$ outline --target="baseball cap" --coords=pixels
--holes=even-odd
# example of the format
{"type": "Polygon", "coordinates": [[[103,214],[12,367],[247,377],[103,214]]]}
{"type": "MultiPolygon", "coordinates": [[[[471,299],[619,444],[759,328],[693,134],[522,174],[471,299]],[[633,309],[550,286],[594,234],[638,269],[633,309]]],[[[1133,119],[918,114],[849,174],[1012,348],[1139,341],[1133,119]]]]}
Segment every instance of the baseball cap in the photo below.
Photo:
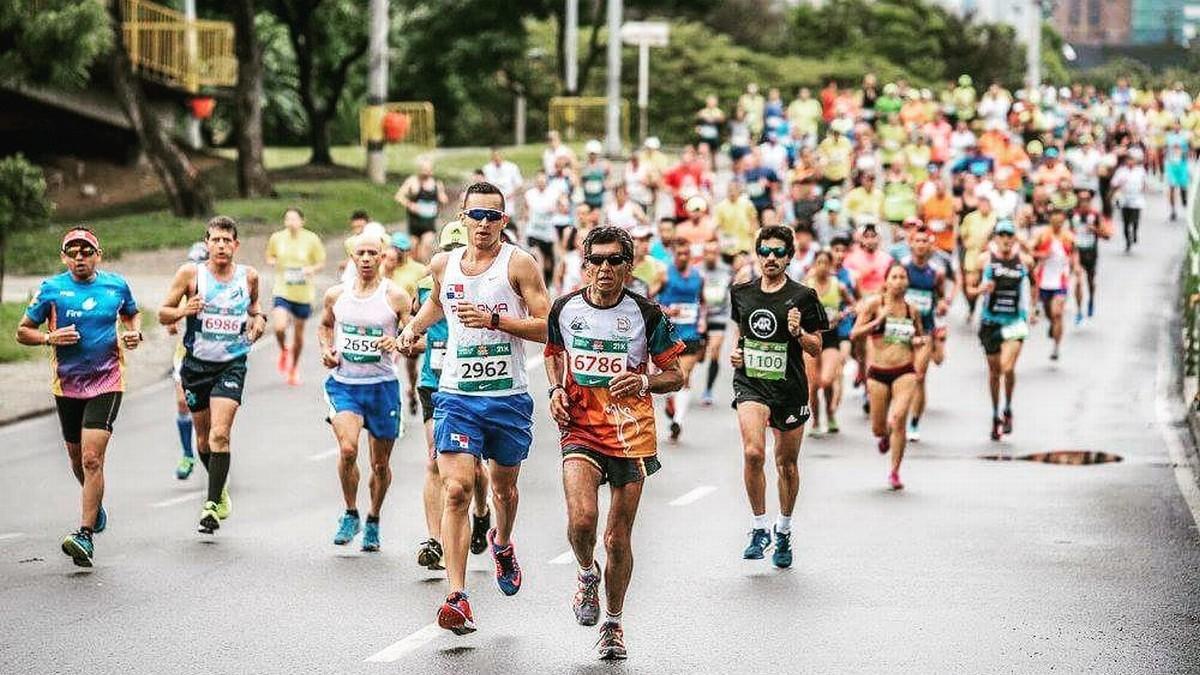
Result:
{"type": "Polygon", "coordinates": [[[94,233],[84,229],[75,228],[69,231],[65,234],[61,244],[60,249],[65,249],[67,245],[73,242],[80,241],[84,242],[99,250],[100,246],[97,238],[94,233]]]}
{"type": "Polygon", "coordinates": [[[688,199],[685,205],[686,210],[689,212],[701,212],[707,210],[707,202],[704,197],[697,195],[688,199]]]}
{"type": "Polygon", "coordinates": [[[208,251],[206,245],[201,242],[194,242],[188,250],[187,258],[190,262],[197,263],[206,261],[209,257],[208,251]]]}
{"type": "Polygon", "coordinates": [[[603,147],[599,140],[592,139],[586,143],[585,148],[586,153],[591,154],[601,154],[603,151],[603,147]]]}
{"type": "Polygon", "coordinates": [[[630,229],[630,236],[634,239],[641,239],[653,236],[653,229],[646,225],[640,225],[630,229]]]}
{"type": "Polygon", "coordinates": [[[998,221],[993,230],[994,234],[1015,234],[1015,227],[1012,221],[1008,219],[1004,219],[998,221]]]}
{"type": "Polygon", "coordinates": [[[1050,147],[1045,150],[1044,155],[1047,158],[1057,158],[1059,155],[1059,150],[1055,147],[1050,147]]]}
{"type": "Polygon", "coordinates": [[[402,251],[409,251],[412,247],[411,239],[407,233],[402,232],[398,232],[391,235],[391,246],[402,251]]]}
{"type": "Polygon", "coordinates": [[[659,150],[661,146],[661,140],[656,136],[650,136],[645,139],[644,143],[644,147],[651,150],[659,150]]]}
{"type": "Polygon", "coordinates": [[[457,245],[466,245],[467,241],[467,229],[461,222],[456,220],[446,224],[441,231],[439,239],[439,247],[443,249],[457,245]]]}

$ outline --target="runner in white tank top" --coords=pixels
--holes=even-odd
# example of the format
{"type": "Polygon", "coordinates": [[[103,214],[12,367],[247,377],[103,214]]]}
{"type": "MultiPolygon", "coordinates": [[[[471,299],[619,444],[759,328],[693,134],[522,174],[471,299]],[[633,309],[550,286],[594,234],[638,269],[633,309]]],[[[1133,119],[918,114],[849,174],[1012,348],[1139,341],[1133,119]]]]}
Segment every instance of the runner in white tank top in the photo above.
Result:
{"type": "Polygon", "coordinates": [[[379,551],[379,515],[391,480],[390,457],[395,441],[403,432],[400,386],[395,367],[397,328],[407,322],[412,300],[401,287],[380,276],[380,266],[386,243],[379,235],[365,232],[349,239],[351,262],[347,267],[356,273],[353,283],[333,286],[325,294],[318,331],[323,365],[333,370],[323,386],[330,409],[329,416],[340,451],[338,470],[345,506],[333,544],[346,545],[362,530],[362,551],[379,551]],[[371,460],[370,505],[364,529],[357,506],[359,438],[364,427],[368,431],[371,460]]]}
{"type": "Polygon", "coordinates": [[[518,593],[523,577],[510,539],[518,500],[517,478],[532,441],[532,400],[527,391],[524,353],[525,341],[546,342],[549,302],[541,270],[533,256],[501,241],[501,233],[508,222],[503,196],[497,187],[485,182],[467,187],[460,218],[468,231],[467,247],[435,256],[431,263],[434,291],[399,337],[402,348],[410,351],[427,328],[445,317],[449,330],[439,391],[433,394],[434,447],[446,497],[442,525],[444,557],[450,592],[438,612],[438,625],[459,635],[476,630],[464,583],[471,526],[468,515],[475,485],[475,462],[488,459],[496,526],[487,537],[496,566],[496,583],[505,596],[518,593]]]}

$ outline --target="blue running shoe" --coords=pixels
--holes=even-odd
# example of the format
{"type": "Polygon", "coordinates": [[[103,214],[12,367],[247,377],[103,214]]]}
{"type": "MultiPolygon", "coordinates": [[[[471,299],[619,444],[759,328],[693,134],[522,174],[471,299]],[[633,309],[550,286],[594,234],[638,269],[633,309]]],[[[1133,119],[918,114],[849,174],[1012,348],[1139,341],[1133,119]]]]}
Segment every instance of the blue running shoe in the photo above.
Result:
{"type": "Polygon", "coordinates": [[[97,515],[95,521],[93,532],[98,534],[104,531],[107,526],[107,514],[102,504],[101,504],[98,509],[97,515]]]}
{"type": "Polygon", "coordinates": [[[791,542],[791,532],[786,533],[782,533],[775,529],[774,532],[775,549],[773,555],[772,561],[774,565],[779,568],[787,568],[792,565],[793,557],[791,542]]]}
{"type": "Polygon", "coordinates": [[[771,537],[766,529],[753,529],[750,534],[750,541],[744,551],[743,556],[744,559],[762,559],[766,550],[770,547],[771,541],[771,537]]]}
{"type": "Polygon", "coordinates": [[[495,565],[497,587],[507,596],[513,596],[519,591],[522,583],[522,574],[520,566],[515,556],[515,552],[512,543],[502,547],[495,543],[496,528],[492,528],[488,533],[487,538],[495,565]]]}
{"type": "Polygon", "coordinates": [[[348,543],[357,535],[361,528],[360,517],[345,512],[341,517],[338,530],[333,540],[334,545],[344,545],[348,543]]]}
{"type": "Polygon", "coordinates": [[[86,533],[82,531],[78,531],[64,538],[61,547],[63,552],[72,558],[75,565],[82,567],[93,567],[92,561],[94,549],[91,537],[86,533]]]}
{"type": "Polygon", "coordinates": [[[379,524],[377,521],[373,522],[368,520],[365,524],[363,532],[361,550],[365,552],[376,552],[380,550],[379,529],[379,524]]]}

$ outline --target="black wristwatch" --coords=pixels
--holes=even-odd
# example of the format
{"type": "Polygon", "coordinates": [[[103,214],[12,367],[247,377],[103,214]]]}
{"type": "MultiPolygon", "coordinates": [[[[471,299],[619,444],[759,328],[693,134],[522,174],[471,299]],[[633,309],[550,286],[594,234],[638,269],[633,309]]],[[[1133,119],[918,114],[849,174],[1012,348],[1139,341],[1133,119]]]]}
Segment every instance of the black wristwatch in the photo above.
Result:
{"type": "Polygon", "coordinates": [[[561,384],[555,384],[549,388],[547,394],[548,398],[552,397],[556,390],[560,390],[561,389],[565,391],[565,387],[561,384]]]}
{"type": "Polygon", "coordinates": [[[500,321],[500,314],[496,312],[492,312],[490,320],[489,327],[494,330],[498,329],[500,321]]]}

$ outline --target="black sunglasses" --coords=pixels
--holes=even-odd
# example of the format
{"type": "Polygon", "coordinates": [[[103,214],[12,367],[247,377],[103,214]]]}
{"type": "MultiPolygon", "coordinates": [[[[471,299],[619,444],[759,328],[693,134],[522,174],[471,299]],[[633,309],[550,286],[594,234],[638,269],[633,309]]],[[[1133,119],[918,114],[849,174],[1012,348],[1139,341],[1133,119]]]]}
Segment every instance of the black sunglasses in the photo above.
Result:
{"type": "Polygon", "coordinates": [[[614,268],[627,262],[628,258],[622,254],[611,254],[605,255],[595,254],[586,256],[586,261],[592,266],[599,267],[606,262],[614,268]]]}
{"type": "Polygon", "coordinates": [[[758,246],[757,251],[758,255],[765,258],[774,254],[775,257],[782,259],[788,257],[788,252],[787,247],[783,246],[776,247],[758,246]]]}
{"type": "Polygon", "coordinates": [[[481,221],[486,220],[490,222],[496,222],[502,219],[505,214],[501,211],[493,209],[479,208],[474,208],[462,212],[469,218],[476,221],[481,221]]]}
{"type": "Polygon", "coordinates": [[[84,258],[88,258],[93,256],[97,253],[97,249],[90,247],[71,247],[67,248],[64,248],[62,252],[66,256],[73,259],[81,256],[84,258]]]}

